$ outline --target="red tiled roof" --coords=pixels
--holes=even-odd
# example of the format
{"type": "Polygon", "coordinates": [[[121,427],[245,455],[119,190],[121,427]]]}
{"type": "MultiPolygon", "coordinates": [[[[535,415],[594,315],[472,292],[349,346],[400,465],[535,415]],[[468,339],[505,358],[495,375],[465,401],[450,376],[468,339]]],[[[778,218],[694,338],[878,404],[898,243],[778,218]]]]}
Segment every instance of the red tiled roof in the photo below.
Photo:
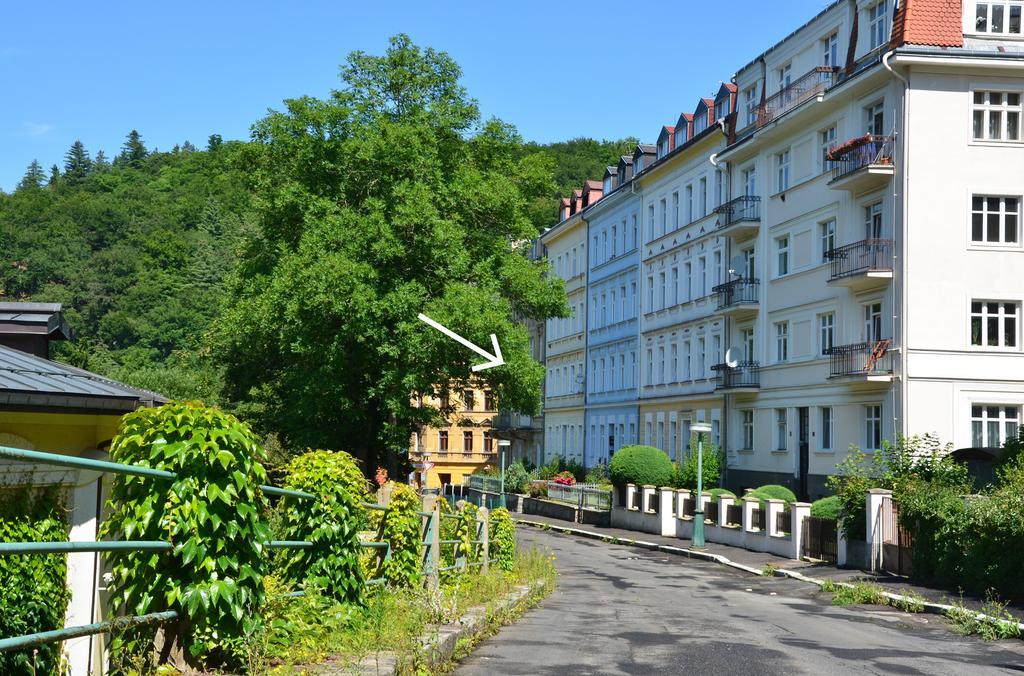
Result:
{"type": "Polygon", "coordinates": [[[598,180],[586,180],[584,184],[584,189],[597,190],[602,190],[603,186],[602,182],[598,180]]]}
{"type": "Polygon", "coordinates": [[[893,48],[906,44],[952,47],[959,47],[963,45],[962,19],[962,0],[902,0],[894,18],[891,43],[893,48]]]}

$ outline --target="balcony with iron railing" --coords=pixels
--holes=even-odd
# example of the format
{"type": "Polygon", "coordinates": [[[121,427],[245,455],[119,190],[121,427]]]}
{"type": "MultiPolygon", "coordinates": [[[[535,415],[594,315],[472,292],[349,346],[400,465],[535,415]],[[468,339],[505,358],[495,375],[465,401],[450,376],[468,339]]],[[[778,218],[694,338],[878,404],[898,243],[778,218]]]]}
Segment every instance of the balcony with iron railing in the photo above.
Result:
{"type": "Polygon", "coordinates": [[[531,416],[517,412],[503,411],[494,418],[494,428],[503,430],[530,429],[533,424],[533,420],[531,416]]]}
{"type": "Polygon", "coordinates": [[[732,236],[740,239],[756,234],[760,224],[760,197],[744,195],[733,199],[715,208],[714,212],[719,214],[717,229],[719,234],[723,236],[732,236]]]}
{"type": "Polygon", "coordinates": [[[830,373],[829,378],[862,383],[887,383],[892,380],[893,366],[890,339],[878,340],[831,347],[827,352],[830,360],[830,373]]]}
{"type": "Polygon", "coordinates": [[[758,392],[760,387],[759,381],[760,367],[759,362],[746,361],[737,363],[734,367],[724,363],[714,365],[711,369],[717,373],[716,390],[728,390],[732,392],[758,392]]]}
{"type": "Polygon", "coordinates": [[[834,188],[859,193],[880,188],[892,178],[895,170],[893,160],[894,136],[869,135],[852,139],[829,150],[827,158],[831,166],[832,175],[829,185],[834,188]]]}
{"type": "Polygon", "coordinates": [[[860,289],[888,284],[893,275],[893,260],[894,242],[888,239],[868,239],[836,248],[825,252],[831,264],[830,284],[860,289]]]}
{"type": "Polygon", "coordinates": [[[795,108],[823,93],[836,82],[839,68],[828,66],[819,66],[795,80],[759,105],[757,111],[756,127],[761,128],[773,122],[795,108]]]}
{"type": "Polygon", "coordinates": [[[759,280],[751,278],[740,278],[729,282],[715,286],[713,290],[718,296],[717,311],[721,314],[738,318],[756,313],[759,306],[759,280]]]}

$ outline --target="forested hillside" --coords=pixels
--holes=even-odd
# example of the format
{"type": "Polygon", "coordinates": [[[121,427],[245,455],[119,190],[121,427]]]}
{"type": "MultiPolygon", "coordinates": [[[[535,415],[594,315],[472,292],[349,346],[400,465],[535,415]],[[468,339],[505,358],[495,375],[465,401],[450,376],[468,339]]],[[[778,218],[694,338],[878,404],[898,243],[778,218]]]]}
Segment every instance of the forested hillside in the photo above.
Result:
{"type": "MultiPolygon", "coordinates": [[[[168,152],[148,152],[141,136],[133,131],[113,161],[78,142],[68,150],[63,166],[46,170],[32,161],[18,187],[9,194],[0,192],[0,299],[62,302],[76,336],[73,342],[57,344],[57,358],[137,386],[153,389],[178,398],[199,398],[231,405],[221,399],[220,367],[209,358],[205,334],[226,301],[225,280],[235,266],[241,247],[254,231],[253,199],[239,159],[246,142],[222,142],[214,135],[203,150],[186,143],[168,152]]],[[[528,213],[539,230],[554,223],[558,197],[568,194],[586,178],[600,178],[604,168],[633,147],[635,139],[601,142],[583,138],[554,144],[523,143],[523,155],[540,152],[549,157],[556,187],[548,196],[535,198],[528,213]]]]}

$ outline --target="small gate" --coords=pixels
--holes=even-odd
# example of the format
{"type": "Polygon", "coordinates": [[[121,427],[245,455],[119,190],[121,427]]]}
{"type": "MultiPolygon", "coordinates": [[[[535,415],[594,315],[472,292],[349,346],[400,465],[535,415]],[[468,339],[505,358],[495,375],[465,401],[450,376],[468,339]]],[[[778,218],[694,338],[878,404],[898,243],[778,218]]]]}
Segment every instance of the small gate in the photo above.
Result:
{"type": "Polygon", "coordinates": [[[888,573],[903,576],[909,576],[912,572],[913,546],[913,534],[900,525],[898,504],[894,502],[890,496],[883,496],[879,517],[879,526],[881,533],[881,568],[888,573]]]}
{"type": "Polygon", "coordinates": [[[802,556],[812,559],[833,563],[837,563],[838,545],[838,537],[837,520],[809,516],[804,519],[802,550],[802,556]]]}

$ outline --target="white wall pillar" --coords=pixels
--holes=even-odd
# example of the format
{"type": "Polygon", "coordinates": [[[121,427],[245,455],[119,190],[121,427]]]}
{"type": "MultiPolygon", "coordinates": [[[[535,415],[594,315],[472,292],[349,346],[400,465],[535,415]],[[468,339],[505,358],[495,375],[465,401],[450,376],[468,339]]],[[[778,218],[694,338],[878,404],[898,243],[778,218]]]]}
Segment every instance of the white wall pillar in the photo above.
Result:
{"type": "Polygon", "coordinates": [[[634,503],[636,492],[636,487],[633,483],[628,483],[626,489],[626,504],[623,506],[628,510],[635,510],[634,503]]]}
{"type": "Polygon", "coordinates": [[[643,485],[643,497],[642,508],[644,513],[649,514],[655,513],[654,506],[654,501],[656,493],[656,487],[652,485],[643,485]]]}
{"type": "Polygon", "coordinates": [[[883,519],[890,518],[890,515],[882,513],[886,497],[891,498],[887,504],[891,505],[892,492],[888,489],[868,489],[866,496],[866,541],[869,554],[869,566],[872,571],[881,568],[882,544],[882,533],[881,524],[883,519]]]}
{"type": "Polygon", "coordinates": [[[675,495],[675,490],[668,487],[661,487],[659,492],[660,494],[660,502],[659,517],[661,525],[661,535],[668,537],[675,537],[677,533],[677,525],[678,521],[675,517],[674,501],[675,495]]]}
{"type": "Polygon", "coordinates": [[[804,529],[804,520],[810,516],[811,503],[795,502],[790,506],[791,514],[791,533],[793,549],[792,558],[798,560],[802,560],[802,544],[804,529]]]}
{"type": "Polygon", "coordinates": [[[726,527],[728,524],[727,516],[729,507],[733,505],[735,499],[724,495],[719,496],[719,519],[718,523],[720,527],[726,527]]]}
{"type": "Polygon", "coordinates": [[[770,537],[781,537],[782,533],[777,530],[777,517],[785,508],[785,501],[780,499],[766,499],[767,507],[765,529],[770,537]]]}
{"type": "Polygon", "coordinates": [[[842,567],[848,565],[849,561],[848,542],[844,534],[842,519],[837,520],[837,566],[842,567]]]}
{"type": "MultiPolygon", "coordinates": [[[[101,572],[99,554],[94,552],[75,552],[67,555],[67,583],[71,593],[65,617],[65,627],[89,624],[100,621],[101,611],[97,588],[101,572]]],[[[70,541],[92,542],[97,540],[100,511],[102,507],[102,474],[93,471],[81,470],[77,474],[72,494],[70,541]]],[[[72,676],[87,676],[101,672],[96,669],[102,669],[102,644],[99,636],[86,636],[63,641],[63,649],[68,661],[68,673],[72,676]]],[[[84,455],[106,460],[106,453],[94,452],[84,455]]]]}
{"type": "Polygon", "coordinates": [[[691,494],[690,490],[686,489],[676,489],[677,496],[676,511],[676,518],[680,519],[684,518],[685,501],[689,499],[691,494]]]}

